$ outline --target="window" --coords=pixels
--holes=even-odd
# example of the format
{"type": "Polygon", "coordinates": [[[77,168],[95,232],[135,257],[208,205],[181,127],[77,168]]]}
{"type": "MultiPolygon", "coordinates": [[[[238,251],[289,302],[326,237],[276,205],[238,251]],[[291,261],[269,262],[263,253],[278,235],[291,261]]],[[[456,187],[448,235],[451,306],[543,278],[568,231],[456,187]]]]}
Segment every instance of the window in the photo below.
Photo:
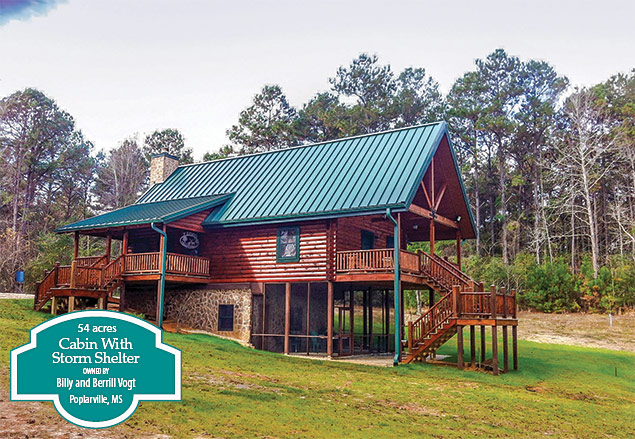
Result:
{"type": "Polygon", "coordinates": [[[287,227],[283,228],[279,228],[277,238],[277,262],[298,262],[300,257],[299,253],[300,233],[300,227],[287,227]]]}
{"type": "Polygon", "coordinates": [[[372,249],[374,248],[374,244],[375,238],[374,233],[370,232],[371,231],[362,230],[361,233],[361,249],[363,250],[367,250],[372,249]]]}
{"type": "Polygon", "coordinates": [[[386,248],[387,248],[391,249],[394,248],[394,236],[387,236],[386,239],[386,248]]]}
{"type": "Polygon", "coordinates": [[[234,331],[234,305],[219,305],[218,310],[218,331],[234,331]]]}

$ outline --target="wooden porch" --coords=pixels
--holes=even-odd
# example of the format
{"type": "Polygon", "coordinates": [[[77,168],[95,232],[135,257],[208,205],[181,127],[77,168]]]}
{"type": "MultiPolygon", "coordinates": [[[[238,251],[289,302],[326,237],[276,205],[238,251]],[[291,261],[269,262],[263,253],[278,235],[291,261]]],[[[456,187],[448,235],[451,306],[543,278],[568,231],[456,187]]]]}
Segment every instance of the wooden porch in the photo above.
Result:
{"type": "MultiPolygon", "coordinates": [[[[46,272],[43,280],[36,285],[34,309],[39,310],[53,297],[86,297],[102,299],[111,296],[113,291],[125,282],[142,282],[159,280],[162,272],[160,252],[123,254],[111,260],[108,255],[85,257],[78,257],[74,259],[71,265],[55,265],[52,270],[46,272]]],[[[210,268],[210,262],[208,258],[171,253],[167,253],[166,257],[165,278],[166,282],[189,283],[207,283],[211,277],[210,268]]]]}
{"type": "MultiPolygon", "coordinates": [[[[400,278],[406,289],[415,289],[426,286],[442,293],[448,293],[455,284],[465,289],[478,283],[461,271],[457,265],[437,255],[420,251],[416,253],[404,250],[399,251],[400,278]]],[[[384,284],[389,287],[394,280],[394,249],[372,249],[370,250],[340,251],[336,255],[336,263],[335,278],[336,282],[354,282],[384,284]]]]}

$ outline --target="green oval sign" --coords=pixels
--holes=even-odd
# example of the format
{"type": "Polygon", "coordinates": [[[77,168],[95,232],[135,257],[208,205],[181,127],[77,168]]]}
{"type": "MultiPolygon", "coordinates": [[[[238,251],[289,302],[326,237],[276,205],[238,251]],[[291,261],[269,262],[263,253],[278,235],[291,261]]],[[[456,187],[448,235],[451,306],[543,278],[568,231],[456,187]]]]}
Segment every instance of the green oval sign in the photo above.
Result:
{"type": "Polygon", "coordinates": [[[145,321],[129,315],[112,311],[79,311],[54,318],[31,329],[30,342],[11,351],[11,401],[52,401],[62,417],[79,426],[91,428],[106,428],[122,422],[132,415],[141,400],[181,400],[181,351],[162,342],[162,333],[160,329],[145,321]]]}

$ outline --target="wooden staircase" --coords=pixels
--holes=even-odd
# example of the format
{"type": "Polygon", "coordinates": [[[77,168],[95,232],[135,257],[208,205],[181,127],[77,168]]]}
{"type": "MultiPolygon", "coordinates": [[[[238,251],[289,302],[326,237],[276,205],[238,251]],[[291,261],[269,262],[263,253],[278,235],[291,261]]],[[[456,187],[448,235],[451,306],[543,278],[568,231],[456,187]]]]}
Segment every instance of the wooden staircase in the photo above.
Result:
{"type": "Polygon", "coordinates": [[[106,257],[99,257],[79,258],[73,262],[71,266],[62,266],[57,263],[50,272],[45,273],[44,279],[36,285],[34,303],[34,309],[39,312],[52,297],[78,297],[105,298],[112,295],[113,291],[121,285],[123,269],[123,257],[120,256],[106,264],[106,257]]]}
{"type": "Polygon", "coordinates": [[[434,354],[437,349],[456,334],[456,320],[452,319],[454,315],[453,297],[453,293],[448,293],[425,313],[423,314],[414,321],[409,322],[408,327],[407,352],[401,362],[409,363],[418,359],[423,360],[429,355],[434,354]]]}

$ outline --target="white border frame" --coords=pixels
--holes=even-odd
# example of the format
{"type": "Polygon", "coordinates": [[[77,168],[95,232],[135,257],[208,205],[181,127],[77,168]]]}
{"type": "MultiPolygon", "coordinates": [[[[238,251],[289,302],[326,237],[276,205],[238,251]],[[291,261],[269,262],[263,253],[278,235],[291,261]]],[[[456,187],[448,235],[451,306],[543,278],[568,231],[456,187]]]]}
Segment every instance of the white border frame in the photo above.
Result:
{"type": "Polygon", "coordinates": [[[180,401],[182,397],[182,355],[181,351],[162,342],[162,330],[144,320],[127,314],[114,311],[95,311],[90,310],[70,313],[42,323],[30,330],[30,342],[11,351],[11,360],[10,375],[11,391],[10,400],[15,401],[52,401],[57,411],[67,420],[79,426],[89,428],[107,428],[118,424],[124,421],[134,413],[140,401],[180,401]],[[113,419],[104,421],[86,421],[73,416],[65,410],[59,400],[59,394],[35,394],[21,395],[17,393],[17,358],[19,354],[37,347],[37,337],[38,333],[56,324],[71,320],[88,318],[101,317],[114,318],[132,323],[151,331],[155,334],[155,347],[175,355],[175,394],[134,394],[130,407],[121,415],[113,419]]]}

